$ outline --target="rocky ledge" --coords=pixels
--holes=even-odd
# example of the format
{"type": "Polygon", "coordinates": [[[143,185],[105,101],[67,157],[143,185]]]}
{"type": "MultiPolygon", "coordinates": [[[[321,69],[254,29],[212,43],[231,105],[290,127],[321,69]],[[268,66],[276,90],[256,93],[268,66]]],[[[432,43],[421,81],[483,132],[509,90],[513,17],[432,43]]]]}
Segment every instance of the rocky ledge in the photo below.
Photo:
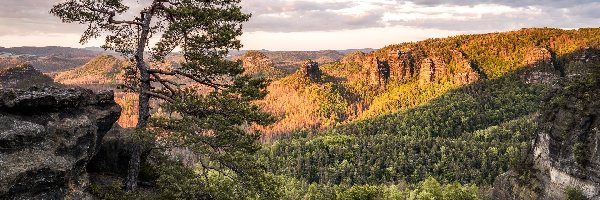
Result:
{"type": "Polygon", "coordinates": [[[84,190],[89,183],[86,166],[99,149],[104,135],[108,132],[119,117],[121,109],[114,101],[112,92],[105,92],[95,93],[90,90],[75,88],[61,88],[51,87],[35,88],[25,90],[11,89],[0,90],[0,199],[84,199],[88,198],[84,190]]]}

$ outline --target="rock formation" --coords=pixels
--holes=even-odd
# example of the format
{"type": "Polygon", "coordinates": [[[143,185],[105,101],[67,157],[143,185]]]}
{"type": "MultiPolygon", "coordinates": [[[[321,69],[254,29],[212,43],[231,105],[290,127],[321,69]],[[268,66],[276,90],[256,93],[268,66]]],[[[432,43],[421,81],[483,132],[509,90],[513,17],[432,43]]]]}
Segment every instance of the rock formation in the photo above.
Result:
{"type": "MultiPolygon", "coordinates": [[[[600,55],[597,50],[585,49],[573,54],[573,59],[568,59],[564,66],[565,73],[564,80],[559,85],[564,85],[553,91],[545,104],[547,105],[539,121],[540,126],[538,134],[533,144],[533,148],[529,155],[533,166],[529,170],[534,179],[517,181],[519,175],[512,171],[507,172],[496,179],[491,199],[565,199],[565,190],[574,189],[591,199],[600,199],[600,101],[600,82],[596,77],[600,76],[600,60],[594,59],[600,55]],[[528,196],[522,196],[523,191],[535,191],[536,195],[528,196]]],[[[531,62],[527,64],[536,66],[553,64],[545,59],[540,62],[531,62]]],[[[538,57],[545,58],[548,54],[542,50],[538,57]]]]}
{"type": "Polygon", "coordinates": [[[390,78],[394,80],[408,80],[412,78],[415,74],[415,66],[412,54],[410,51],[390,50],[387,55],[388,55],[388,61],[390,65],[390,78]]]}
{"type": "Polygon", "coordinates": [[[314,81],[320,80],[322,72],[321,71],[319,67],[319,64],[311,60],[308,60],[304,62],[300,69],[300,74],[301,72],[302,76],[309,78],[314,81]]]}
{"type": "MultiPolygon", "coordinates": [[[[390,48],[382,52],[365,55],[361,53],[352,54],[342,60],[342,63],[356,63],[363,66],[363,73],[367,77],[367,81],[372,85],[381,87],[392,81],[399,82],[404,82],[416,80],[423,86],[440,80],[448,71],[449,64],[444,61],[441,55],[408,49],[402,50],[394,49],[390,48]]],[[[454,50],[450,52],[453,62],[457,65],[453,69],[452,80],[456,83],[461,85],[473,83],[480,79],[480,74],[469,60],[464,56],[462,52],[454,50]]]]}
{"type": "Polygon", "coordinates": [[[0,90],[0,199],[85,199],[89,198],[83,191],[89,183],[85,167],[98,150],[104,134],[108,132],[118,118],[121,108],[113,101],[113,92],[104,92],[96,94],[89,90],[76,88],[36,87],[27,90],[9,89],[0,90]]]}
{"type": "Polygon", "coordinates": [[[555,84],[560,77],[560,73],[556,67],[551,51],[545,48],[531,48],[525,53],[523,61],[523,65],[533,69],[526,72],[524,76],[526,83],[549,84],[555,84]]]}
{"type": "Polygon", "coordinates": [[[381,61],[378,59],[376,59],[377,65],[377,75],[378,81],[377,79],[378,85],[380,85],[387,86],[390,76],[390,67],[387,61],[381,61]]]}
{"type": "Polygon", "coordinates": [[[454,75],[453,79],[455,83],[462,85],[474,83],[480,79],[480,73],[476,71],[471,61],[470,61],[465,57],[463,53],[459,51],[453,50],[452,53],[451,51],[453,60],[457,66],[457,71],[454,75]]]}

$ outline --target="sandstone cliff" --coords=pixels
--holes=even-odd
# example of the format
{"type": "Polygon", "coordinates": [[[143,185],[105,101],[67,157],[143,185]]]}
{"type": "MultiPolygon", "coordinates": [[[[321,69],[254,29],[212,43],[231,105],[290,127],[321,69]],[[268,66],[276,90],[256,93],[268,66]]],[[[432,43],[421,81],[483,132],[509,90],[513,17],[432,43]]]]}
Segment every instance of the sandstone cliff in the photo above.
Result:
{"type": "Polygon", "coordinates": [[[389,82],[401,82],[418,81],[421,86],[436,82],[448,75],[453,82],[457,84],[462,85],[473,83],[479,80],[484,75],[477,71],[475,66],[459,50],[454,50],[447,52],[430,52],[420,49],[403,49],[385,48],[378,52],[374,52],[369,54],[359,53],[350,54],[341,61],[346,64],[356,63],[362,66],[364,76],[371,85],[383,87],[389,82]]]}
{"type": "Polygon", "coordinates": [[[104,92],[96,94],[89,90],[76,88],[36,87],[27,90],[11,89],[0,89],[0,199],[86,199],[90,197],[83,191],[88,185],[88,177],[85,169],[87,164],[99,149],[103,137],[110,129],[118,118],[121,109],[114,101],[113,92],[104,92]]]}
{"type": "Polygon", "coordinates": [[[540,127],[529,155],[530,169],[519,174],[511,171],[497,178],[494,187],[492,199],[565,199],[567,190],[576,191],[591,199],[600,199],[600,118],[600,104],[598,100],[600,96],[600,50],[586,48],[579,51],[562,59],[562,63],[557,63],[550,58],[550,51],[543,49],[534,49],[525,57],[540,58],[536,61],[524,60],[535,67],[541,67],[542,71],[529,77],[530,82],[544,82],[553,85],[555,89],[545,103],[547,106],[539,120],[540,127]],[[560,64],[564,72],[563,78],[557,78],[558,74],[550,69],[557,64],[560,64]],[[522,174],[530,174],[533,178],[525,180],[521,180],[522,174]]]}

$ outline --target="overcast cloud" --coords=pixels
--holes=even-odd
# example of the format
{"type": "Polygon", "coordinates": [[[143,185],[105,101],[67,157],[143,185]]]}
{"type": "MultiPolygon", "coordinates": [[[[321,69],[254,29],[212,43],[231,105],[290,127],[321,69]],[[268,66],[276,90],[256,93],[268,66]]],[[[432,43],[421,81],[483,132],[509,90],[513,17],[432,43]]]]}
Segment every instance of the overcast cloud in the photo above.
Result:
{"type": "Polygon", "coordinates": [[[260,31],[291,32],[320,30],[325,31],[345,29],[353,29],[370,27],[405,26],[417,28],[429,28],[446,30],[473,31],[500,30],[527,27],[555,27],[562,28],[595,27],[600,26],[600,3],[595,0],[550,0],[546,1],[534,0],[501,0],[497,1],[487,0],[419,0],[408,1],[392,0],[341,0],[335,1],[283,0],[249,0],[244,3],[244,10],[253,13],[253,17],[246,27],[250,31],[260,31]]]}
{"type": "MultiPolygon", "coordinates": [[[[554,27],[561,28],[600,27],[600,2],[596,0],[438,0],[413,0],[409,1],[399,0],[242,0],[243,11],[254,14],[251,20],[244,25],[245,32],[257,38],[267,38],[256,34],[296,34],[321,32],[322,33],[333,32],[343,34],[359,34],[361,30],[398,30],[398,28],[416,30],[427,30],[434,35],[442,33],[474,33],[511,30],[527,27],[554,27]]],[[[85,26],[77,24],[64,24],[57,18],[49,14],[49,9],[57,0],[0,0],[0,46],[10,46],[11,42],[2,41],[3,38],[15,38],[21,37],[39,38],[46,35],[64,38],[80,35],[85,26]]],[[[15,44],[28,44],[21,41],[15,44]]]]}

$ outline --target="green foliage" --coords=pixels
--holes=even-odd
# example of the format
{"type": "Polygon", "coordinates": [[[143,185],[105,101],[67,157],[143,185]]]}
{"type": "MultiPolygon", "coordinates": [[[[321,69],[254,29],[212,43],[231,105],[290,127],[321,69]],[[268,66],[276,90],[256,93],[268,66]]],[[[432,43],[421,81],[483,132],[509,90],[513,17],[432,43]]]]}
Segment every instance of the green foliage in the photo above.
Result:
{"type": "Polygon", "coordinates": [[[573,156],[575,160],[578,164],[583,166],[586,165],[589,160],[587,153],[588,153],[588,148],[586,144],[580,142],[573,144],[573,156]]]}
{"type": "Polygon", "coordinates": [[[426,104],[394,114],[377,117],[352,123],[318,133],[310,134],[294,134],[290,137],[265,146],[262,154],[270,170],[276,174],[287,175],[312,183],[354,185],[408,182],[413,184],[432,176],[444,183],[456,181],[483,184],[491,184],[496,176],[508,170],[512,163],[515,168],[524,167],[517,164],[524,159],[521,153],[527,151],[527,143],[534,136],[537,126],[534,113],[541,108],[541,99],[547,90],[543,86],[522,84],[517,75],[486,81],[452,91],[426,104]]]}
{"type": "Polygon", "coordinates": [[[337,195],[339,197],[336,199],[345,200],[365,200],[380,199],[382,198],[378,195],[381,195],[380,190],[379,192],[380,187],[374,186],[365,185],[363,186],[354,186],[342,192],[337,195]]]}
{"type": "Polygon", "coordinates": [[[320,117],[324,119],[325,126],[339,122],[340,122],[344,119],[344,115],[349,104],[342,94],[341,88],[337,85],[330,83],[325,84],[321,85],[312,84],[301,90],[302,95],[306,96],[310,99],[314,101],[319,102],[320,107],[317,112],[320,117]]]}
{"type": "MultiPolygon", "coordinates": [[[[207,199],[239,197],[247,196],[237,190],[252,190],[269,191],[265,170],[254,158],[254,154],[260,149],[259,132],[248,133],[248,127],[256,125],[267,125],[273,122],[272,118],[252,102],[265,97],[267,83],[264,78],[253,78],[243,75],[244,70],[240,62],[225,59],[231,49],[238,49],[243,47],[238,39],[242,34],[242,23],[248,21],[250,14],[243,13],[238,0],[215,1],[175,0],[166,1],[161,0],[130,2],[131,6],[141,8],[133,20],[121,20],[131,7],[121,0],[67,0],[56,4],[50,12],[67,23],[79,23],[88,25],[87,30],[82,34],[81,43],[106,35],[104,48],[114,50],[120,53],[132,61],[132,65],[123,67],[126,82],[123,87],[139,93],[138,129],[152,133],[152,137],[147,137],[142,134],[134,138],[136,143],[143,143],[148,138],[151,143],[162,149],[184,149],[197,159],[201,169],[195,170],[187,167],[166,163],[157,180],[164,198],[171,199],[207,199]],[[162,67],[149,64],[163,62],[177,48],[183,58],[178,67],[162,67]],[[164,115],[154,116],[148,124],[151,97],[163,103],[164,115]],[[235,191],[226,189],[224,185],[235,183],[241,183],[235,191]],[[215,173],[230,176],[231,180],[214,178],[215,173]],[[154,46],[148,46],[153,36],[161,36],[154,46]],[[147,54],[151,54],[152,62],[144,59],[147,54]],[[223,191],[233,194],[224,194],[223,191]]],[[[129,173],[126,182],[126,190],[135,190],[137,174],[129,173]]],[[[141,156],[141,150],[135,150],[134,156],[141,156]]],[[[139,144],[133,149],[141,149],[139,144]]],[[[266,195],[266,200],[273,195],[266,195]]]]}
{"type": "Polygon", "coordinates": [[[90,185],[89,192],[93,195],[101,199],[108,200],[115,200],[132,199],[132,197],[127,195],[122,189],[123,185],[120,181],[115,181],[111,183],[113,184],[103,186],[94,184],[90,185]]]}
{"type": "Polygon", "coordinates": [[[297,199],[328,200],[332,199],[337,200],[395,200],[418,199],[437,199],[452,200],[459,199],[463,200],[480,199],[478,186],[472,185],[463,185],[457,182],[446,184],[441,184],[435,179],[431,177],[422,182],[416,184],[411,187],[406,187],[398,185],[386,185],[382,184],[372,185],[357,185],[351,186],[343,185],[321,184],[314,183],[309,184],[305,181],[287,177],[279,176],[278,181],[283,187],[284,192],[280,199],[297,199]]]}
{"type": "Polygon", "coordinates": [[[569,187],[565,189],[565,195],[567,200],[586,200],[588,199],[583,193],[581,190],[581,189],[569,187]]]}

